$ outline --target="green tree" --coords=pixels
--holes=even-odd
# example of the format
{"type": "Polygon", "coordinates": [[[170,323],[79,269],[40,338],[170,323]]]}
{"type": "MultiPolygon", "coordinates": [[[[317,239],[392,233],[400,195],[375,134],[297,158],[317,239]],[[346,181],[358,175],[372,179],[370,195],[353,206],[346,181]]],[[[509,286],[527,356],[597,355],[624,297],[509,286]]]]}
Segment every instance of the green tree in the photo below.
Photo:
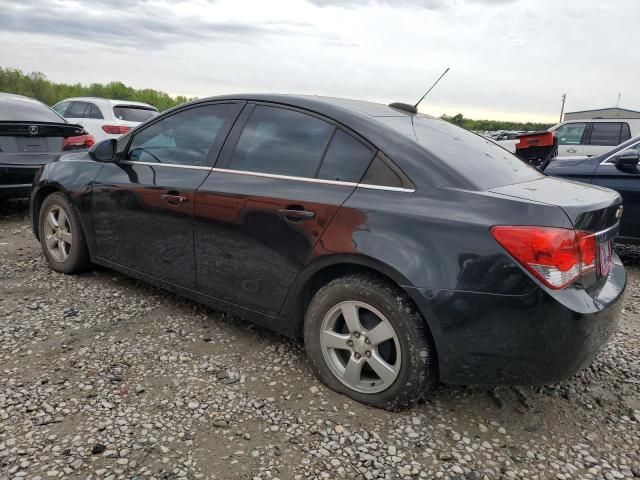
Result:
{"type": "Polygon", "coordinates": [[[116,81],[105,84],[94,83],[89,85],[50,82],[42,72],[24,73],[20,70],[0,67],[0,92],[13,93],[35,98],[51,106],[60,101],[70,97],[83,96],[91,96],[112,99],[146,102],[161,111],[193,99],[183,96],[173,97],[164,92],[151,89],[136,89],[116,81]]]}

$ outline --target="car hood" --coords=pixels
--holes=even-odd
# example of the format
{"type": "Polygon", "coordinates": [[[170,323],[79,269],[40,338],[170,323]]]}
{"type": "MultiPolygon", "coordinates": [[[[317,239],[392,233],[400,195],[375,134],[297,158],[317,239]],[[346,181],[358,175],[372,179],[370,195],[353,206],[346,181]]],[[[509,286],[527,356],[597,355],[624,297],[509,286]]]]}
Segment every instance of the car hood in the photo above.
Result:
{"type": "Polygon", "coordinates": [[[607,228],[617,222],[616,214],[621,202],[621,196],[616,192],[607,188],[550,177],[543,177],[532,181],[498,187],[489,191],[493,193],[560,207],[568,216],[575,228],[583,228],[596,231],[607,228]]]}

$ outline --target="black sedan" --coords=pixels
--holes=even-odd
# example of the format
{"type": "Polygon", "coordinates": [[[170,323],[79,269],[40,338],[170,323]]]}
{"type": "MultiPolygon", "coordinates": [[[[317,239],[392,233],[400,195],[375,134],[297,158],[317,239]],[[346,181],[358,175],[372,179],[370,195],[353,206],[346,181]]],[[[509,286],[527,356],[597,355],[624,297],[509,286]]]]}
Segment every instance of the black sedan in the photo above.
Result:
{"type": "Polygon", "coordinates": [[[610,151],[597,156],[558,160],[552,161],[545,169],[545,173],[549,175],[610,188],[619,192],[622,197],[624,205],[624,212],[621,219],[620,234],[617,240],[624,243],[640,243],[640,170],[638,166],[640,158],[640,137],[635,137],[619,145],[610,151]]]}
{"type": "Polygon", "coordinates": [[[86,149],[93,145],[93,138],[79,125],[69,123],[54,111],[39,101],[19,95],[0,93],[0,201],[12,197],[29,197],[35,172],[43,165],[54,160],[63,153],[71,150],[86,149]]]}
{"type": "Polygon", "coordinates": [[[100,264],[201,302],[239,315],[291,337],[302,337],[317,376],[333,389],[369,405],[390,409],[402,408],[429,394],[437,380],[457,384],[535,384],[560,381],[590,363],[615,329],[626,282],[625,272],[610,243],[617,233],[621,199],[616,192],[547,177],[488,140],[443,121],[420,114],[401,104],[384,105],[323,97],[253,95],[208,98],[173,108],[117,140],[102,141],[87,155],[67,155],[46,166],[37,177],[31,200],[33,227],[52,269],[72,274],[100,264]]]}

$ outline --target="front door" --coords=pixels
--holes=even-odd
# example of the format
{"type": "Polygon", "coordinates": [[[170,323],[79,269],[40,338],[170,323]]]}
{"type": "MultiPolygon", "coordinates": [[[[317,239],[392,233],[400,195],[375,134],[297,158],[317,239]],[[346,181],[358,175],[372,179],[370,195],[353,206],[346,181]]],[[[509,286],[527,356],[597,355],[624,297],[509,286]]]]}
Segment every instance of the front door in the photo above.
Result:
{"type": "Polygon", "coordinates": [[[134,133],[119,162],[105,164],[99,174],[93,187],[92,208],[97,257],[181,286],[195,287],[195,262],[193,248],[193,211],[196,190],[209,174],[231,125],[242,105],[238,103],[216,103],[188,107],[163,117],[134,133]]]}
{"type": "MultiPolygon", "coordinates": [[[[621,222],[620,236],[627,237],[640,238],[640,170],[638,165],[632,166],[616,166],[608,160],[598,166],[594,172],[592,183],[618,191],[622,197],[624,210],[621,222]]],[[[640,150],[640,143],[628,148],[640,150]]]]}
{"type": "Polygon", "coordinates": [[[578,156],[583,155],[584,149],[583,139],[587,128],[587,122],[572,122],[562,125],[554,131],[558,145],[557,157],[578,156]]]}
{"type": "Polygon", "coordinates": [[[311,251],[339,208],[350,195],[372,159],[374,152],[372,148],[324,119],[295,110],[266,105],[248,105],[230,136],[221,159],[197,192],[195,214],[195,243],[197,263],[197,289],[215,297],[269,314],[278,312],[297,274],[307,261],[311,251]]]}

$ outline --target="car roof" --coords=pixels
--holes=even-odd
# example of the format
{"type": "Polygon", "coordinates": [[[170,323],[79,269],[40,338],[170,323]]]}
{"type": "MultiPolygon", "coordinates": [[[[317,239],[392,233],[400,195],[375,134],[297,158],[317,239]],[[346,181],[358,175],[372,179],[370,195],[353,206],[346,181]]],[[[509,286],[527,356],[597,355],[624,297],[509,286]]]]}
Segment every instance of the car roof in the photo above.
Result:
{"type": "Polygon", "coordinates": [[[125,100],[109,99],[97,97],[92,97],[89,96],[85,97],[73,97],[67,98],[57,103],[72,101],[82,101],[89,102],[102,103],[107,104],[111,106],[124,106],[126,105],[143,107],[157,109],[151,105],[143,102],[125,100]]]}

